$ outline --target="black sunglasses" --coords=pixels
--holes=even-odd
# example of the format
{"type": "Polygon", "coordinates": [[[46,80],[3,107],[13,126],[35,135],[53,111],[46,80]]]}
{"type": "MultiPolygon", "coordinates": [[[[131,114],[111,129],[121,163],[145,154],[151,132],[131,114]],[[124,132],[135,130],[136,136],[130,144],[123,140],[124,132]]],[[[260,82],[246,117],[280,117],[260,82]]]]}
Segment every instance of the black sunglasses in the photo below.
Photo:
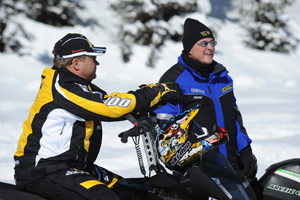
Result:
{"type": "Polygon", "coordinates": [[[210,43],[212,47],[215,47],[217,43],[217,41],[213,40],[209,42],[207,41],[202,41],[201,44],[202,47],[208,47],[206,46],[210,43]]]}
{"type": "Polygon", "coordinates": [[[86,56],[93,61],[97,66],[99,63],[96,59],[96,56],[86,56]]]}

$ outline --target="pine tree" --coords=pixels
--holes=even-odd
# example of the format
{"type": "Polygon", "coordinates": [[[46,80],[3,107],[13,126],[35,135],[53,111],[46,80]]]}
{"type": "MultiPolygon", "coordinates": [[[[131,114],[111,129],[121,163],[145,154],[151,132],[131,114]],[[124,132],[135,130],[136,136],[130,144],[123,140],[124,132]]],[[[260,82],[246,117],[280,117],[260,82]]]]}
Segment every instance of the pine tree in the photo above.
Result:
{"type": "Polygon", "coordinates": [[[80,21],[80,20],[77,14],[78,9],[83,9],[84,7],[81,0],[27,0],[23,0],[24,4],[26,8],[24,11],[28,17],[35,20],[36,21],[55,26],[72,26],[76,24],[76,22],[80,21]]]}
{"type": "Polygon", "coordinates": [[[138,44],[148,46],[151,50],[148,60],[147,65],[153,67],[155,63],[156,52],[162,47],[166,40],[180,41],[182,37],[182,20],[175,16],[183,15],[187,13],[195,12],[197,9],[197,0],[155,0],[115,0],[110,3],[111,7],[120,16],[122,21],[119,28],[121,51],[124,62],[128,62],[132,54],[132,48],[133,44],[138,44]]]}
{"type": "Polygon", "coordinates": [[[252,48],[256,49],[287,53],[294,49],[299,41],[289,32],[288,27],[288,19],[285,18],[284,12],[284,8],[291,5],[295,1],[293,0],[235,0],[235,4],[239,10],[241,16],[244,16],[239,20],[247,32],[247,36],[245,39],[246,44],[252,48]]]}
{"type": "Polygon", "coordinates": [[[0,52],[15,52],[20,53],[21,47],[22,49],[22,44],[19,39],[24,38],[29,41],[32,37],[16,19],[15,17],[22,14],[22,10],[20,4],[21,1],[17,0],[1,0],[0,3],[0,52]]]}
{"type": "Polygon", "coordinates": [[[85,9],[80,0],[14,0],[0,0],[0,52],[14,52],[22,55],[21,51],[24,45],[20,42],[24,39],[28,41],[32,40],[34,37],[24,28],[22,24],[18,22],[18,17],[27,17],[39,22],[55,26],[72,26],[81,21],[77,14],[78,9],[85,9]]]}

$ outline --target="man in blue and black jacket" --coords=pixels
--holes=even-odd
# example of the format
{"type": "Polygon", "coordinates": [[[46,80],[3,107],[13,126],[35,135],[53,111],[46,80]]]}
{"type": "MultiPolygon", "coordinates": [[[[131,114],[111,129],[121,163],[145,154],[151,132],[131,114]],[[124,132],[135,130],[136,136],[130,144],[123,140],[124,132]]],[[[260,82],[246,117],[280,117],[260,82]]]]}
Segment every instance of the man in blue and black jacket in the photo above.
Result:
{"type": "Polygon", "coordinates": [[[220,146],[218,151],[225,155],[242,179],[254,180],[257,172],[257,162],[250,145],[252,141],[248,136],[246,130],[243,125],[241,114],[237,106],[235,97],[233,91],[233,81],[225,67],[221,64],[213,60],[215,49],[217,43],[214,38],[213,34],[209,28],[200,22],[196,20],[188,18],[184,23],[183,44],[183,49],[182,53],[179,57],[177,63],[164,73],[159,82],[177,82],[180,86],[185,96],[183,104],[174,105],[168,104],[156,110],[157,117],[160,122],[164,122],[169,119],[174,115],[191,108],[199,103],[201,107],[196,117],[196,121],[210,132],[215,124],[226,129],[229,134],[229,142],[220,146]]]}

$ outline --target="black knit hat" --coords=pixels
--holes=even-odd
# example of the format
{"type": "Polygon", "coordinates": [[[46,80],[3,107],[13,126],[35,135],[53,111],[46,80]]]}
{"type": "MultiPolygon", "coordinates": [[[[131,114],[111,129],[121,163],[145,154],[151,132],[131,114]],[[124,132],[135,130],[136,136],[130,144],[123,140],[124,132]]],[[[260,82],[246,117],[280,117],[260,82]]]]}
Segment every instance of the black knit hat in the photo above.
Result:
{"type": "Polygon", "coordinates": [[[92,43],[84,36],[80,34],[74,33],[69,33],[66,35],[55,44],[54,48],[53,53],[55,57],[64,58],[71,58],[77,56],[85,55],[94,56],[98,56],[102,55],[106,52],[106,48],[104,47],[94,47],[92,43]]]}
{"type": "Polygon", "coordinates": [[[184,51],[188,54],[195,43],[204,38],[214,38],[213,34],[209,28],[200,22],[194,19],[188,18],[187,18],[184,23],[184,29],[182,42],[183,44],[184,51]]]}

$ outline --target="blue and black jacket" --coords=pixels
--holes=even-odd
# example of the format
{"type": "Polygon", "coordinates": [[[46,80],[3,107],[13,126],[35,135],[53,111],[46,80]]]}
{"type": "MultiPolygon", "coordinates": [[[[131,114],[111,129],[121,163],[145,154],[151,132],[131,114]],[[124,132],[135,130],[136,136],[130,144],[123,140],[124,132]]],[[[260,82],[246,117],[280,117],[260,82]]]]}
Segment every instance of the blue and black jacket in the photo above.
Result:
{"type": "Polygon", "coordinates": [[[201,107],[196,117],[196,121],[203,127],[207,128],[211,132],[215,124],[226,129],[229,134],[229,142],[220,146],[218,150],[227,157],[230,162],[234,165],[237,165],[238,154],[252,142],[248,136],[242,122],[242,118],[237,106],[235,97],[233,91],[233,81],[228,74],[228,72],[224,66],[214,61],[212,64],[212,70],[208,74],[206,78],[203,74],[195,69],[195,66],[188,66],[185,61],[187,57],[184,53],[178,58],[178,63],[172,67],[161,77],[160,82],[177,82],[180,86],[185,96],[183,104],[174,105],[168,104],[154,111],[156,112],[158,120],[167,120],[174,115],[191,108],[199,103],[201,107]]]}

